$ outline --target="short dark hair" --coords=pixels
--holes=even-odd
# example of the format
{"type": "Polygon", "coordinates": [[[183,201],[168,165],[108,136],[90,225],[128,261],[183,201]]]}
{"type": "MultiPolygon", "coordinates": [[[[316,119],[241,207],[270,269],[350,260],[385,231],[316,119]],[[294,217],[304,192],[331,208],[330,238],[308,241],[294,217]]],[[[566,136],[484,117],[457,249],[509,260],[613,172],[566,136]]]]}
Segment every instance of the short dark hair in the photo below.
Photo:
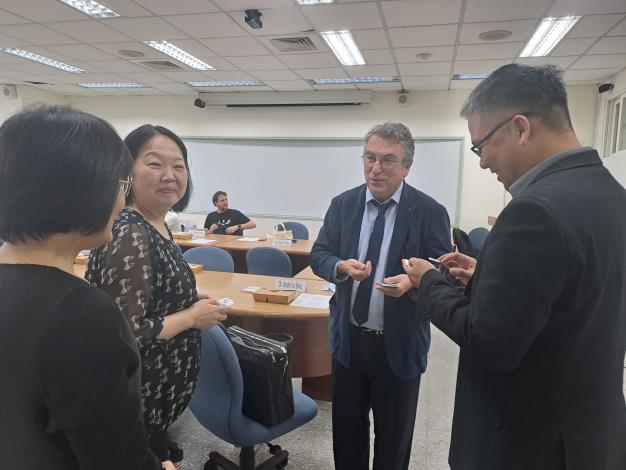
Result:
{"type": "Polygon", "coordinates": [[[569,112],[565,87],[561,77],[562,72],[552,65],[536,67],[520,64],[508,64],[496,70],[480,83],[470,94],[463,105],[460,116],[466,118],[475,113],[481,115],[487,113],[504,111],[513,112],[532,112],[532,116],[538,118],[545,126],[554,130],[571,130],[572,126],[569,112]]]}
{"type": "Polygon", "coordinates": [[[103,229],[109,220],[120,189],[119,180],[127,178],[131,172],[132,162],[128,151],[120,138],[109,123],[90,114],[65,106],[45,106],[40,105],[24,109],[6,120],[0,128],[0,238],[10,242],[23,241],[29,239],[44,240],[53,234],[75,232],[91,235],[103,229]]]}
{"type": "MultiPolygon", "coordinates": [[[[188,206],[192,191],[192,184],[188,160],[188,155],[186,147],[182,140],[172,131],[162,126],[147,124],[137,128],[127,135],[124,141],[129,150],[134,162],[138,157],[142,146],[148,141],[154,137],[161,135],[169,138],[174,141],[179,148],[182,154],[187,171],[188,178],[186,191],[182,198],[171,208],[174,211],[179,212],[183,210],[188,206]]],[[[126,204],[133,203],[133,195],[132,188],[126,199],[126,204]]]]}
{"type": "Polygon", "coordinates": [[[389,141],[399,144],[403,147],[403,159],[402,161],[405,166],[410,164],[413,162],[415,146],[411,132],[404,124],[395,122],[385,122],[387,123],[377,125],[370,130],[364,138],[365,150],[371,137],[376,136],[389,141]]]}
{"type": "Polygon", "coordinates": [[[227,193],[223,191],[219,191],[215,192],[212,198],[212,201],[215,206],[220,196],[226,196],[227,198],[227,193]]]}

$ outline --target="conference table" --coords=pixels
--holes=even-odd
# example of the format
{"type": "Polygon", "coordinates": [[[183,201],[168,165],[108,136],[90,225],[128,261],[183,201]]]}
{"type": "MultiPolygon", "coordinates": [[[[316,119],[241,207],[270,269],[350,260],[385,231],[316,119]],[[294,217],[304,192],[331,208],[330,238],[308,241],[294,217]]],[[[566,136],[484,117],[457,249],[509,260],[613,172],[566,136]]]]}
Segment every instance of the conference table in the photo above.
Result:
{"type": "MultiPolygon", "coordinates": [[[[331,401],[331,361],[328,349],[328,308],[321,309],[255,301],[251,293],[243,292],[244,288],[251,286],[273,289],[279,277],[208,271],[203,271],[195,275],[198,291],[217,299],[228,297],[234,301],[226,325],[235,324],[249,330],[263,334],[268,333],[286,333],[295,338],[289,349],[293,377],[302,377],[302,391],[314,399],[327,401],[331,401]]],[[[331,296],[332,292],[321,290],[327,283],[322,280],[307,280],[307,293],[331,296]]],[[[77,276],[84,277],[86,264],[74,264],[74,270],[77,276]]]]}
{"type": "MultiPolygon", "coordinates": [[[[289,255],[292,264],[293,272],[298,272],[305,268],[309,265],[309,256],[315,240],[297,240],[287,246],[274,246],[271,239],[262,238],[255,241],[244,241],[242,236],[234,235],[225,235],[209,234],[203,239],[194,239],[186,240],[176,239],[174,240],[177,244],[185,249],[202,246],[211,246],[220,248],[229,252],[233,258],[236,273],[244,273],[247,271],[246,266],[245,257],[248,250],[258,247],[271,247],[279,249],[289,255]],[[213,240],[208,243],[202,240],[213,240]]],[[[247,237],[250,238],[260,238],[258,237],[247,237]]]]}

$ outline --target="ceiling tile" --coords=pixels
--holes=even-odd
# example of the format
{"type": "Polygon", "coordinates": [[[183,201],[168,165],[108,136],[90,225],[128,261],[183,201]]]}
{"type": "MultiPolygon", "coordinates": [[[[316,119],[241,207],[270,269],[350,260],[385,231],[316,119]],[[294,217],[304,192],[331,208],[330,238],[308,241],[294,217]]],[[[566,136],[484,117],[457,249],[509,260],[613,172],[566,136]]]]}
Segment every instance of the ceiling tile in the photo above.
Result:
{"type": "Polygon", "coordinates": [[[413,26],[458,23],[460,17],[462,0],[438,0],[435,2],[431,0],[403,0],[401,1],[394,1],[382,2],[383,13],[388,27],[413,26]]]}
{"type": "Polygon", "coordinates": [[[600,79],[598,80],[609,78],[619,72],[622,68],[608,68],[606,69],[584,70],[569,70],[565,72],[564,77],[565,81],[574,80],[593,80],[600,79]]]}
{"type": "Polygon", "coordinates": [[[147,72],[123,72],[123,75],[132,81],[137,82],[149,84],[171,82],[170,78],[163,76],[155,72],[147,72]]]}
{"type": "Polygon", "coordinates": [[[250,73],[258,80],[269,81],[294,80],[300,77],[291,70],[257,70],[250,73]]]}
{"type": "Polygon", "coordinates": [[[220,11],[217,7],[207,0],[178,0],[174,1],[168,0],[133,0],[142,5],[156,15],[171,15],[191,13],[203,13],[220,11]]]}
{"type": "Polygon", "coordinates": [[[366,29],[364,30],[358,30],[352,31],[353,36],[358,46],[361,50],[366,49],[382,49],[390,47],[385,33],[384,29],[366,29]]]}
{"type": "Polygon", "coordinates": [[[626,54],[612,54],[610,55],[586,55],[582,57],[571,66],[571,69],[595,69],[621,67],[626,66],[626,54]]]}
{"type": "Polygon", "coordinates": [[[208,57],[203,59],[216,69],[219,70],[238,70],[238,67],[233,64],[224,58],[222,57],[208,57]]]}
{"type": "Polygon", "coordinates": [[[204,58],[216,56],[214,52],[196,40],[192,39],[177,39],[170,42],[188,53],[198,58],[204,58]]]}
{"type": "Polygon", "coordinates": [[[393,64],[394,60],[390,50],[388,49],[378,49],[374,50],[361,50],[362,54],[366,62],[366,64],[370,65],[393,64]]]}
{"type": "Polygon", "coordinates": [[[267,55],[268,50],[259,43],[255,38],[249,37],[233,37],[229,38],[198,39],[198,41],[217,54],[223,56],[237,56],[262,55],[267,55]]]}
{"type": "Polygon", "coordinates": [[[402,83],[405,89],[443,88],[447,88],[450,76],[446,74],[447,75],[402,75],[402,83]]]}
{"type": "Polygon", "coordinates": [[[273,8],[276,8],[293,6],[292,0],[213,0],[213,3],[217,5],[222,9],[226,11],[234,11],[254,8],[262,10],[273,8]]]}
{"type": "Polygon", "coordinates": [[[319,69],[298,69],[294,71],[303,78],[310,80],[314,79],[331,78],[349,78],[345,72],[342,68],[321,68],[319,69]]]}
{"type": "Polygon", "coordinates": [[[210,79],[218,81],[230,81],[253,80],[254,78],[252,75],[242,71],[208,71],[206,74],[210,79]]]}
{"type": "Polygon", "coordinates": [[[480,22],[539,18],[543,16],[545,12],[552,0],[526,0],[522,1],[516,0],[500,0],[496,1],[490,0],[467,0],[463,22],[480,22]]]}
{"type": "Polygon", "coordinates": [[[611,54],[626,53],[626,36],[617,36],[615,37],[608,37],[602,38],[592,46],[587,53],[590,54],[611,54]]]}
{"type": "Polygon", "coordinates": [[[0,47],[17,47],[31,44],[27,40],[19,39],[0,33],[0,47]]]}
{"type": "Polygon", "coordinates": [[[185,94],[196,95],[198,91],[184,84],[178,83],[170,82],[168,83],[153,83],[152,86],[153,88],[172,94],[185,94]]]}
{"type": "Polygon", "coordinates": [[[91,46],[84,44],[75,44],[71,45],[52,45],[47,47],[47,49],[52,50],[67,57],[74,59],[90,61],[99,60],[110,60],[115,59],[115,57],[91,46]]]}
{"type": "Polygon", "coordinates": [[[445,25],[441,26],[426,26],[398,28],[389,28],[390,39],[394,47],[411,47],[430,46],[453,45],[456,43],[457,25],[445,25]]]}
{"type": "Polygon", "coordinates": [[[145,55],[141,59],[156,59],[169,57],[159,51],[140,42],[135,42],[101,43],[97,42],[92,45],[102,51],[103,51],[121,58],[126,58],[118,53],[118,51],[123,50],[131,50],[140,52],[145,55]]]}
{"type": "Polygon", "coordinates": [[[281,61],[289,67],[293,69],[300,68],[311,68],[334,67],[339,66],[339,61],[330,53],[303,53],[299,54],[285,54],[280,57],[281,61]]]}
{"type": "Polygon", "coordinates": [[[578,16],[611,13],[626,13],[626,3],[622,0],[597,0],[593,1],[587,0],[556,0],[549,11],[549,16],[563,16],[574,15],[578,16]]]}
{"type": "Polygon", "coordinates": [[[113,60],[111,61],[106,61],[90,62],[88,63],[107,70],[109,72],[121,73],[122,72],[144,72],[147,70],[145,68],[137,64],[124,60],[113,60]]]}
{"type": "Polygon", "coordinates": [[[67,74],[67,77],[64,77],[64,82],[77,84],[80,83],[115,83],[122,82],[126,81],[125,77],[120,74],[108,73],[88,73],[86,74],[67,74]]]}
{"type": "Polygon", "coordinates": [[[207,81],[211,78],[206,74],[200,72],[194,71],[184,71],[182,72],[161,72],[161,74],[169,78],[174,81],[182,83],[189,81],[207,81]]]}
{"type": "Polygon", "coordinates": [[[241,36],[246,33],[241,27],[226,14],[222,13],[215,13],[211,14],[200,14],[186,15],[166,16],[164,17],[167,21],[194,38],[207,38],[220,37],[241,36]]]}
{"type": "Polygon", "coordinates": [[[465,89],[470,90],[475,88],[483,80],[451,80],[450,85],[450,89],[465,89]]]}
{"type": "Polygon", "coordinates": [[[479,23],[463,23],[459,40],[460,44],[496,44],[504,42],[526,42],[532,35],[538,24],[538,20],[533,19],[531,20],[524,20],[501,22],[479,23]],[[500,41],[486,41],[479,38],[480,33],[495,30],[501,30],[510,31],[512,35],[500,41]]]}
{"type": "Polygon", "coordinates": [[[114,18],[106,20],[106,24],[112,28],[132,38],[140,41],[155,40],[160,40],[183,39],[189,37],[159,17],[144,17],[142,18],[114,18]]]}
{"type": "Polygon", "coordinates": [[[318,31],[335,30],[346,30],[376,28],[382,27],[382,23],[376,3],[360,3],[358,4],[327,4],[302,7],[304,13],[318,31]]]}
{"type": "Polygon", "coordinates": [[[242,69],[247,70],[259,70],[288,68],[283,63],[273,56],[262,56],[258,55],[256,56],[249,56],[227,57],[228,60],[242,69]]]}
{"type": "Polygon", "coordinates": [[[102,42],[124,42],[129,40],[129,37],[108,27],[101,21],[89,20],[78,21],[55,23],[46,23],[47,26],[85,43],[102,42]]]}
{"type": "MultiPolygon", "coordinates": [[[[43,75],[44,76],[65,74],[70,75],[79,75],[77,74],[72,74],[56,68],[42,64],[30,61],[27,61],[23,63],[17,63],[11,64],[7,66],[3,66],[2,74],[9,73],[9,70],[17,70],[27,74],[43,75]]],[[[30,80],[26,76],[21,78],[25,80],[30,80]]]]}
{"type": "Polygon", "coordinates": [[[234,11],[230,13],[231,18],[245,31],[256,36],[261,35],[277,35],[291,33],[297,33],[310,30],[311,26],[301,11],[301,10],[295,7],[281,8],[263,10],[261,18],[263,28],[253,29],[245,23],[245,11],[234,11]]]}
{"type": "Polygon", "coordinates": [[[0,25],[21,24],[30,22],[26,19],[2,10],[0,10],[0,25]]]}
{"type": "Polygon", "coordinates": [[[396,76],[398,72],[395,65],[364,65],[362,66],[355,66],[345,67],[345,69],[351,77],[378,76],[396,76]]]}
{"type": "Polygon", "coordinates": [[[502,59],[500,60],[489,60],[467,61],[459,60],[455,61],[453,69],[453,74],[470,73],[489,73],[512,62],[510,60],[502,59]]]}
{"type": "Polygon", "coordinates": [[[584,53],[596,40],[596,38],[582,38],[568,39],[566,38],[559,43],[553,50],[550,54],[550,56],[564,56],[579,55],[584,53]]]}
{"type": "Polygon", "coordinates": [[[581,18],[578,22],[567,35],[567,38],[598,37],[603,35],[623,18],[623,15],[592,15],[581,18]]]}
{"type": "Polygon", "coordinates": [[[327,90],[353,90],[358,88],[355,85],[351,84],[336,84],[334,85],[311,85],[314,89],[322,91],[327,90]]]}
{"type": "Polygon", "coordinates": [[[19,25],[10,25],[0,27],[0,33],[6,34],[25,41],[38,45],[65,44],[77,43],[75,40],[63,34],[61,34],[49,28],[36,24],[23,24],[19,25]]]}
{"type": "Polygon", "coordinates": [[[86,15],[70,7],[59,1],[41,0],[2,0],[2,8],[5,10],[35,22],[74,20],[84,19],[86,15]]]}
{"type": "Polygon", "coordinates": [[[435,62],[452,61],[454,50],[454,46],[441,46],[437,47],[402,48],[396,48],[394,52],[398,63],[420,63],[435,62]],[[430,58],[425,60],[416,58],[416,54],[426,53],[431,54],[430,58]]]}
{"type": "Polygon", "coordinates": [[[510,59],[515,58],[524,47],[524,43],[499,43],[497,44],[467,45],[458,46],[456,59],[461,60],[473,60],[496,59],[510,59]]]}
{"type": "Polygon", "coordinates": [[[428,63],[411,63],[399,64],[398,67],[402,76],[409,75],[434,75],[449,74],[451,69],[452,63],[450,62],[430,62],[428,63]]]}
{"type": "Polygon", "coordinates": [[[399,82],[385,82],[381,83],[356,84],[355,83],[356,88],[362,90],[372,90],[393,91],[400,91],[402,88],[402,84],[399,82]]]}
{"type": "Polygon", "coordinates": [[[626,19],[624,19],[615,27],[608,33],[608,36],[626,36],[626,19]]]}
{"type": "Polygon", "coordinates": [[[290,80],[286,81],[265,81],[265,84],[270,87],[277,91],[300,91],[313,90],[313,87],[307,81],[303,80],[290,80]]]}
{"type": "Polygon", "coordinates": [[[514,61],[517,63],[520,63],[532,66],[536,66],[553,65],[557,67],[562,70],[568,68],[574,61],[578,59],[578,56],[563,56],[561,57],[536,57],[518,58],[514,61]]]}

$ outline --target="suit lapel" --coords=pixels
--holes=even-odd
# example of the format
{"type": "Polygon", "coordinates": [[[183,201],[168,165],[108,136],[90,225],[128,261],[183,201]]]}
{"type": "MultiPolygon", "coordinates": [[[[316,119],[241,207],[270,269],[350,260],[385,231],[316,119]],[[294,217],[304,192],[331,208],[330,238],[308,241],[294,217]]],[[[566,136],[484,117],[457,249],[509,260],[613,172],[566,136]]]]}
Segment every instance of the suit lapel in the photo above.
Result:
{"type": "Polygon", "coordinates": [[[351,258],[356,259],[358,252],[358,247],[365,204],[365,193],[366,185],[362,185],[359,191],[355,192],[354,196],[356,199],[345,206],[348,213],[344,214],[345,218],[345,226],[348,227],[347,252],[348,253],[347,258],[351,258]]]}
{"type": "Polygon", "coordinates": [[[403,254],[404,243],[408,229],[411,216],[414,209],[414,205],[408,190],[408,186],[405,181],[402,191],[400,201],[398,205],[393,233],[388,252],[387,263],[385,267],[385,277],[395,273],[393,269],[394,265],[403,254]]]}

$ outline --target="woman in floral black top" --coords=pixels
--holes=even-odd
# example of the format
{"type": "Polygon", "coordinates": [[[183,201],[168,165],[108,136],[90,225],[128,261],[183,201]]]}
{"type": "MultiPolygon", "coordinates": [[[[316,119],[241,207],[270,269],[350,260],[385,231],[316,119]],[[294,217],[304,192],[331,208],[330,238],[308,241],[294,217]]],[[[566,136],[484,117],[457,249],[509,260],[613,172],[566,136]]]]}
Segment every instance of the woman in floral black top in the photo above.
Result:
{"type": "Polygon", "coordinates": [[[199,330],[208,329],[226,318],[226,309],[218,305],[216,301],[198,295],[193,274],[182,256],[181,250],[174,242],[165,222],[165,215],[170,209],[182,210],[188,202],[191,189],[189,178],[186,147],[174,133],[160,126],[145,125],[130,133],[125,141],[134,159],[132,190],[127,199],[127,206],[114,222],[112,243],[94,250],[91,255],[86,276],[89,282],[108,291],[128,320],[134,332],[142,360],[142,394],[144,409],[144,421],[150,436],[150,446],[158,456],[168,456],[168,443],[165,432],[187,406],[196,383],[200,350],[199,330]]]}

